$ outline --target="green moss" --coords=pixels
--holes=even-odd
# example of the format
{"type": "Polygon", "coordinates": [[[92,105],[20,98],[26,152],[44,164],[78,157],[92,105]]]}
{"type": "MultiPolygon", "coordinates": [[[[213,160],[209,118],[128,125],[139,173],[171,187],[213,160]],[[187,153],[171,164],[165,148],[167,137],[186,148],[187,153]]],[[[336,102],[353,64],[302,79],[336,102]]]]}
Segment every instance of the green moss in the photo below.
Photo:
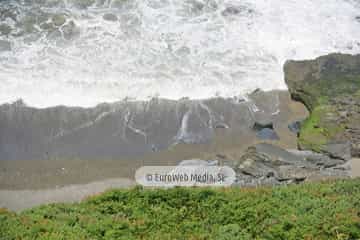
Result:
{"type": "MultiPolygon", "coordinates": [[[[336,116],[338,114],[333,106],[325,105],[320,105],[315,107],[308,118],[304,122],[300,131],[298,142],[301,149],[310,149],[319,152],[322,150],[322,147],[333,139],[339,134],[345,132],[344,126],[339,125],[332,121],[328,119],[329,116],[332,117],[336,116]]],[[[326,99],[322,100],[326,102],[326,99]]]]}
{"type": "Polygon", "coordinates": [[[359,90],[353,95],[357,98],[360,99],[360,90],[359,90]]]}
{"type": "Polygon", "coordinates": [[[310,80],[302,84],[301,91],[297,91],[295,94],[297,99],[304,103],[311,112],[316,106],[320,105],[327,104],[329,99],[343,95],[351,95],[357,93],[360,89],[360,76],[356,76],[354,77],[349,77],[340,79],[332,78],[321,79],[314,83],[314,80],[310,80]]]}
{"type": "Polygon", "coordinates": [[[354,179],[325,183],[313,183],[281,187],[246,189],[235,188],[217,189],[190,188],[156,189],[143,189],[138,187],[130,190],[113,190],[75,204],[52,204],[31,209],[18,214],[0,210],[0,239],[136,239],[222,239],[226,240],[247,239],[287,240],[298,239],[360,239],[360,179],[354,179]]]}

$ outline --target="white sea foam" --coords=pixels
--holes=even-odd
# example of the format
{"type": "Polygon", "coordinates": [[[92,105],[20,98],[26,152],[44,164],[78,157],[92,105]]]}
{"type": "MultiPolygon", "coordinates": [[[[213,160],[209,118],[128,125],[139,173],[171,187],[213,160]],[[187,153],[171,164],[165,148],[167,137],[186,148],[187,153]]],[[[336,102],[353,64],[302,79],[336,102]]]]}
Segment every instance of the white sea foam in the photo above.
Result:
{"type": "MultiPolygon", "coordinates": [[[[119,4],[113,1],[106,1],[101,5],[96,4],[84,10],[72,6],[71,0],[67,0],[65,5],[40,9],[45,12],[63,12],[67,14],[67,22],[73,21],[79,34],[66,40],[48,33],[17,36],[0,37],[11,41],[12,52],[0,52],[0,103],[9,102],[21,98],[29,105],[40,107],[58,105],[81,106],[93,106],[102,102],[110,102],[128,98],[141,100],[156,96],[172,99],[187,97],[195,99],[208,98],[216,95],[225,96],[237,96],[259,88],[266,90],[285,89],[282,67],[286,59],[308,59],[332,52],[360,53],[360,21],[355,18],[360,15],[360,7],[358,2],[349,0],[226,0],[118,0],[119,4]],[[104,13],[114,13],[118,18],[118,22],[107,21],[102,18],[104,13]]],[[[21,6],[21,16],[26,16],[27,6],[21,6]]],[[[7,24],[17,26],[7,18],[7,24]]],[[[5,7],[0,2],[0,9],[5,7]]]]}

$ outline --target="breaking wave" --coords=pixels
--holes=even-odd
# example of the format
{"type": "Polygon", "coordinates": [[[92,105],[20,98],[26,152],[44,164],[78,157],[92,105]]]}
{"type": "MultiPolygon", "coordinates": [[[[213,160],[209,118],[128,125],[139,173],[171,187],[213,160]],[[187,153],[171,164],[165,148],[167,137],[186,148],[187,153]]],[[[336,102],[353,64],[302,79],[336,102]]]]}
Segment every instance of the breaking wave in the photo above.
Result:
{"type": "Polygon", "coordinates": [[[30,105],[40,107],[59,105],[91,107],[99,103],[116,101],[124,99],[143,100],[157,96],[172,99],[187,97],[199,99],[217,96],[231,97],[245,94],[257,88],[266,90],[286,89],[283,75],[282,66],[287,59],[307,59],[333,52],[360,53],[360,2],[353,0],[156,0],[16,0],[18,1],[0,1],[0,103],[10,102],[20,98],[30,105]]]}

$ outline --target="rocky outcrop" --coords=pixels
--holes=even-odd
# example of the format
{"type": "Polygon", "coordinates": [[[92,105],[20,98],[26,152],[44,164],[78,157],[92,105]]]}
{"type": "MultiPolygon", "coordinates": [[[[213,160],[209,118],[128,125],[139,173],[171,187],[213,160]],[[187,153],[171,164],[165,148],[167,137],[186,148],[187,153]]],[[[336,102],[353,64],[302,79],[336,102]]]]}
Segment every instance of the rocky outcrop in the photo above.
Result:
{"type": "Polygon", "coordinates": [[[334,54],[320,57],[314,60],[304,61],[289,61],[284,65],[285,79],[293,99],[300,101],[305,104],[311,113],[310,117],[303,123],[299,135],[299,147],[302,149],[308,149],[329,154],[333,157],[344,159],[349,159],[351,154],[356,157],[360,157],[360,55],[334,54]]]}
{"type": "Polygon", "coordinates": [[[234,168],[237,174],[237,181],[236,185],[245,186],[268,185],[275,185],[293,183],[297,183],[305,181],[333,178],[339,178],[348,177],[349,173],[345,161],[337,159],[332,159],[325,155],[309,151],[288,150],[269,144],[263,143],[248,148],[246,152],[237,162],[234,168]]]}

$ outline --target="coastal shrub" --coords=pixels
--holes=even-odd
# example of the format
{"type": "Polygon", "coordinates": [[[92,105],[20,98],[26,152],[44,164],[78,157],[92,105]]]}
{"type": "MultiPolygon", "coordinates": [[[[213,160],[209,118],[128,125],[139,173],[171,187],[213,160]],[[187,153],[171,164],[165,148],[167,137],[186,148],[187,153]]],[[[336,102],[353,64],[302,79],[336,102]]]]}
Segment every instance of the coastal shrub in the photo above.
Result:
{"type": "Polygon", "coordinates": [[[112,190],[96,196],[91,197],[79,203],[69,204],[52,204],[38,207],[18,213],[14,213],[4,209],[0,210],[0,239],[128,239],[215,239],[219,240],[240,239],[272,239],[276,240],[307,239],[360,239],[360,179],[313,183],[278,187],[246,188],[222,188],[218,189],[196,188],[148,189],[138,187],[128,190],[112,190]]]}

